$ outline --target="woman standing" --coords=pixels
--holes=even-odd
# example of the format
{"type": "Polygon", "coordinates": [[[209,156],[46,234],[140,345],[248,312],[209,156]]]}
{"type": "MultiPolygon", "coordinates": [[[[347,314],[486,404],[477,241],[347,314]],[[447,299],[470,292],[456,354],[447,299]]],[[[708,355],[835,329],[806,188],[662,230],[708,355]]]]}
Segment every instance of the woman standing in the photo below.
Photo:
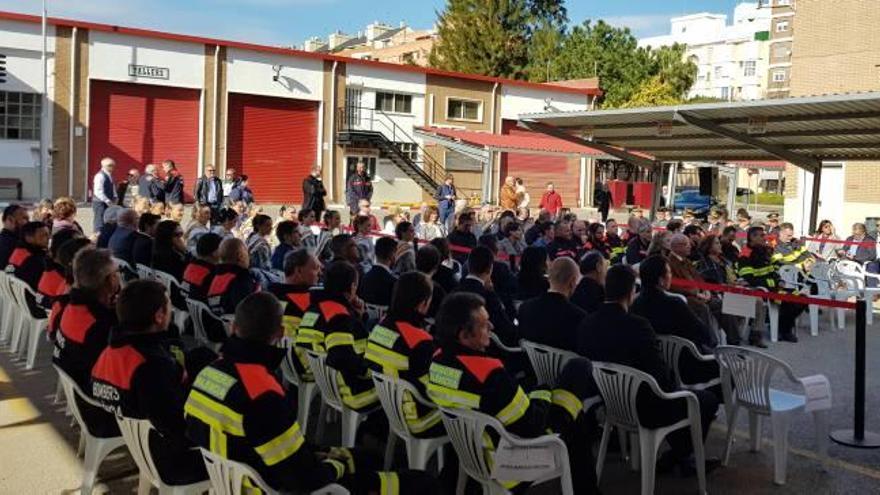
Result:
{"type": "Polygon", "coordinates": [[[515,192],[518,200],[517,209],[524,208],[528,208],[530,201],[530,196],[526,188],[522,179],[518,177],[514,180],[515,184],[515,192]]]}

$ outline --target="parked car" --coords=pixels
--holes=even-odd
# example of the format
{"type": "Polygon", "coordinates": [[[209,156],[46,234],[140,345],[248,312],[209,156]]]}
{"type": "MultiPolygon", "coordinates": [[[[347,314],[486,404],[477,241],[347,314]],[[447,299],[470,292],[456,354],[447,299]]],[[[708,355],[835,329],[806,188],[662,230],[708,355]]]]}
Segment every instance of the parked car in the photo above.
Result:
{"type": "Polygon", "coordinates": [[[675,194],[674,201],[674,211],[680,212],[686,209],[692,210],[695,216],[702,217],[706,217],[711,209],[719,203],[711,196],[700,194],[698,189],[685,189],[675,194]]]}

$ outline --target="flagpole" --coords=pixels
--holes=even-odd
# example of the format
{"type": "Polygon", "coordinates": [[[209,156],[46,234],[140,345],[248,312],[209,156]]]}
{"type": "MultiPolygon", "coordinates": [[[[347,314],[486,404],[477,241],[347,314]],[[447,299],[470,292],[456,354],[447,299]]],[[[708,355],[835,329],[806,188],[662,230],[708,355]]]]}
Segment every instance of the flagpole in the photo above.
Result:
{"type": "Polygon", "coordinates": [[[40,141],[39,176],[38,180],[39,184],[39,199],[43,198],[47,188],[46,180],[47,164],[48,158],[46,137],[49,125],[48,118],[48,103],[49,105],[48,92],[47,23],[47,13],[46,0],[42,0],[41,27],[42,25],[42,51],[41,55],[42,71],[42,81],[40,125],[40,141]]]}

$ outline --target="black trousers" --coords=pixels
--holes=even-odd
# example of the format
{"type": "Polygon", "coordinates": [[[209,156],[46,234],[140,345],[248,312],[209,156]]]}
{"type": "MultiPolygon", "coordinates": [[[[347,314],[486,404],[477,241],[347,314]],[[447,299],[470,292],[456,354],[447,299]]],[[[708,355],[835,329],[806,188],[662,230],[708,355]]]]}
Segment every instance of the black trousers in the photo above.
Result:
{"type": "MultiPolygon", "coordinates": [[[[687,404],[684,399],[668,400],[660,400],[649,391],[644,389],[639,391],[638,410],[639,421],[647,428],[658,428],[670,425],[687,417],[687,404]]],[[[715,417],[719,404],[718,396],[709,391],[693,391],[699,401],[702,432],[704,442],[712,421],[715,417]]],[[[686,458],[692,454],[693,450],[689,428],[683,428],[669,434],[666,439],[671,449],[671,453],[674,459],[678,460],[686,458]]]]}

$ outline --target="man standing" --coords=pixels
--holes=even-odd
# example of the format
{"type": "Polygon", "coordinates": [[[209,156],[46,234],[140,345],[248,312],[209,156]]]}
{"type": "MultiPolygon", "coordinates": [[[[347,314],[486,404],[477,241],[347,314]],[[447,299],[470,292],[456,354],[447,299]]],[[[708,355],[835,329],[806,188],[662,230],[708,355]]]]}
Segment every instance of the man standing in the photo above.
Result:
{"type": "Polygon", "coordinates": [[[232,190],[238,184],[239,180],[236,169],[232,168],[227,168],[225,173],[225,177],[222,182],[223,197],[229,197],[232,190]]]}
{"type": "Polygon", "coordinates": [[[349,177],[347,181],[347,188],[346,192],[348,205],[352,214],[355,214],[358,210],[359,201],[365,199],[370,202],[373,192],[373,188],[371,178],[367,175],[365,163],[360,159],[356,165],[356,172],[349,177]]]}
{"type": "Polygon", "coordinates": [[[128,173],[126,180],[120,181],[117,185],[117,205],[129,208],[133,206],[135,198],[139,195],[139,187],[140,171],[136,168],[131,168],[128,173]]]}
{"type": "Polygon", "coordinates": [[[115,161],[108,157],[101,159],[101,169],[95,175],[93,179],[93,186],[92,190],[93,196],[92,207],[94,216],[93,221],[94,233],[99,232],[103,226],[103,221],[104,211],[110,206],[116,203],[117,197],[112,175],[116,165],[115,161]]]}
{"type": "Polygon", "coordinates": [[[163,170],[165,174],[164,193],[166,203],[171,205],[182,204],[183,200],[184,181],[173,160],[167,159],[162,164],[163,170]]]}
{"type": "Polygon", "coordinates": [[[326,208],[325,202],[326,190],[322,181],[321,174],[321,167],[315,165],[311,171],[310,175],[303,180],[303,203],[302,208],[314,211],[316,218],[321,218],[321,214],[326,208]]]}
{"type": "Polygon", "coordinates": [[[555,190],[554,184],[551,182],[547,182],[546,190],[542,195],[539,206],[541,210],[546,210],[551,216],[551,218],[556,218],[563,205],[561,196],[555,190]]]}
{"type": "Polygon", "coordinates": [[[139,180],[139,194],[144,197],[148,198],[151,204],[159,202],[164,202],[165,198],[165,194],[164,185],[159,177],[157,177],[157,170],[155,164],[149,164],[144,168],[144,173],[139,180]]]}
{"type": "MultiPolygon", "coordinates": [[[[447,229],[451,228],[449,220],[453,215],[455,209],[456,193],[456,189],[454,183],[454,176],[448,172],[443,183],[439,188],[434,198],[438,201],[439,216],[439,220],[441,224],[446,226],[447,229]]],[[[428,220],[423,218],[422,220],[428,220]]]]}
{"type": "Polygon", "coordinates": [[[599,183],[599,189],[595,192],[597,207],[603,222],[607,220],[611,204],[612,204],[612,195],[606,183],[599,183]]]}
{"type": "Polygon", "coordinates": [[[505,180],[505,184],[501,188],[499,201],[500,207],[504,210],[511,210],[515,211],[518,203],[516,194],[514,177],[508,176],[505,180]]]}
{"type": "Polygon", "coordinates": [[[223,201],[224,193],[224,186],[220,179],[215,176],[215,167],[209,164],[205,169],[205,174],[197,182],[193,196],[196,202],[200,205],[205,205],[209,207],[211,211],[211,222],[215,222],[223,201]]]}

